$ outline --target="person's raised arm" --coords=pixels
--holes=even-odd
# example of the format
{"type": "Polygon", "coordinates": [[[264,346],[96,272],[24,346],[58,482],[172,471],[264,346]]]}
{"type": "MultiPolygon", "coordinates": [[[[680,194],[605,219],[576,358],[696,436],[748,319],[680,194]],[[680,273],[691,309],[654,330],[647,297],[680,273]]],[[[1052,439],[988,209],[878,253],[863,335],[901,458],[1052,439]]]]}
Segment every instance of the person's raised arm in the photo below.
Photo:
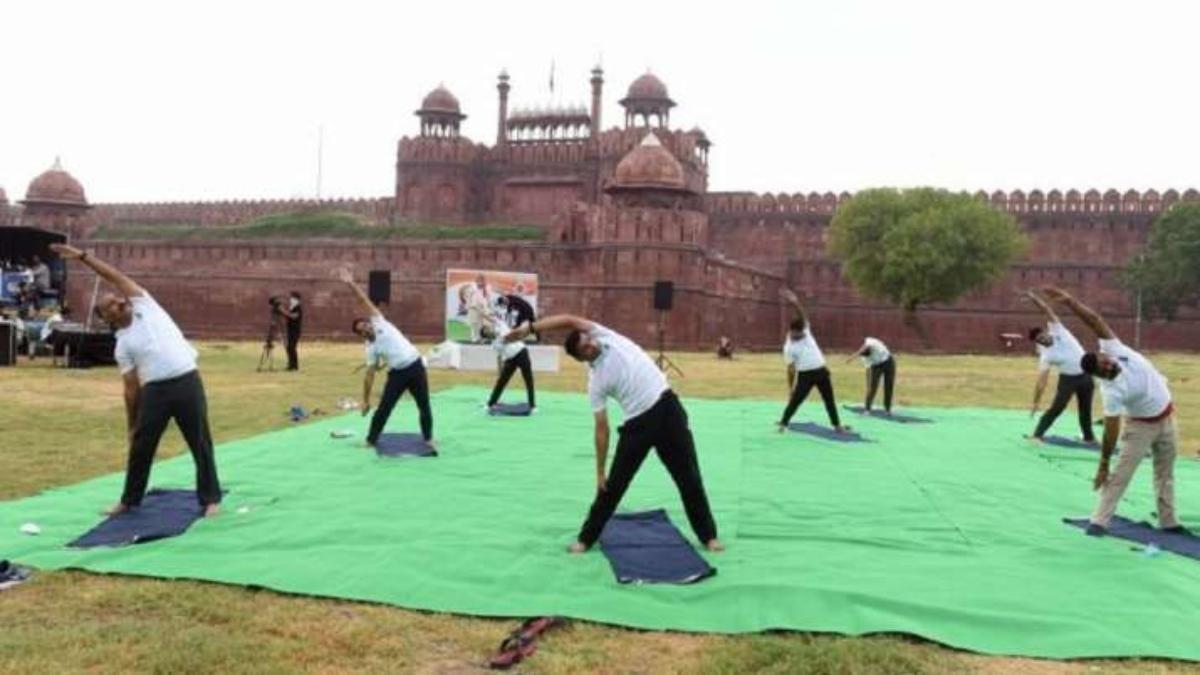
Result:
{"type": "Polygon", "coordinates": [[[539,319],[531,323],[525,323],[507,334],[504,341],[513,342],[523,339],[533,332],[540,333],[557,330],[578,330],[584,332],[591,331],[596,325],[591,321],[578,316],[566,314],[561,314],[539,319]]]}
{"type": "Polygon", "coordinates": [[[801,319],[808,326],[808,321],[807,316],[798,296],[791,289],[783,288],[779,290],[781,298],[789,304],[793,309],[796,318],[801,319]]]}
{"type": "Polygon", "coordinates": [[[1096,312],[1076,299],[1063,289],[1050,286],[1041,289],[1046,297],[1065,306],[1069,309],[1094,332],[1097,337],[1102,340],[1108,340],[1115,339],[1115,334],[1101,316],[1096,312]]]}
{"type": "Polygon", "coordinates": [[[1061,323],[1060,319],[1050,306],[1032,289],[1028,289],[1024,295],[1041,310],[1049,322],[1054,323],[1061,323]]]}
{"type": "Polygon", "coordinates": [[[372,303],[368,295],[355,282],[352,272],[347,268],[342,268],[338,270],[338,278],[347,285],[365,310],[372,315],[382,315],[378,308],[372,303]]]}
{"type": "Polygon", "coordinates": [[[68,260],[77,260],[88,266],[100,277],[115,287],[123,295],[130,298],[145,295],[145,290],[129,277],[111,265],[96,258],[90,254],[75,247],[65,244],[51,244],[50,248],[62,258],[68,260]]]}

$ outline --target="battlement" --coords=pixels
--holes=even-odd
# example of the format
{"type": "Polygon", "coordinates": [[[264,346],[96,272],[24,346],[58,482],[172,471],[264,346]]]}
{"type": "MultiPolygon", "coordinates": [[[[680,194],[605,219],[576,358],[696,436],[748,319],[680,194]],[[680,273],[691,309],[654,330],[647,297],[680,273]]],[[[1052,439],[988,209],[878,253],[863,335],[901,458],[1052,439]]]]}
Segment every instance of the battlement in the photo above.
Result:
{"type": "Polygon", "coordinates": [[[446,162],[469,163],[477,161],[486,156],[488,149],[485,145],[476,143],[461,137],[442,137],[421,136],[417,137],[403,137],[398,143],[398,160],[402,162],[446,162]]]}
{"type": "MultiPolygon", "coordinates": [[[[974,193],[975,197],[1007,212],[1014,213],[1157,213],[1179,202],[1200,202],[1200,192],[1193,188],[1180,193],[1172,188],[1162,193],[1152,189],[1142,193],[1131,189],[1122,193],[1112,188],[1104,192],[1092,188],[1084,192],[1073,189],[1063,192],[1056,189],[1045,192],[1036,189],[1029,192],[1017,190],[1011,192],[997,191],[990,193],[981,190],[974,193]]],[[[789,195],[785,193],[716,192],[706,195],[706,206],[711,213],[811,213],[832,214],[839,204],[851,197],[851,193],[797,193],[789,195]]]]}

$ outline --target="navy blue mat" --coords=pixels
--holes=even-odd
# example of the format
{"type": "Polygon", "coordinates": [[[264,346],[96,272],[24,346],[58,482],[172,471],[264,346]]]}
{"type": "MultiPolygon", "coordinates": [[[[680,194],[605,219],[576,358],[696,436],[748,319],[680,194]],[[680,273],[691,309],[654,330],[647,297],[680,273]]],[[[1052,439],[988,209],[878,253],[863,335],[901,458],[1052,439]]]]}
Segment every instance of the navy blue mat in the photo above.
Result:
{"type": "Polygon", "coordinates": [[[1088,450],[1095,452],[1100,451],[1100,447],[1099,443],[1089,444],[1080,440],[1054,435],[1043,436],[1042,441],[1049,445],[1068,448],[1088,450]]]}
{"type": "Polygon", "coordinates": [[[121,546],[148,542],[182,534],[197,520],[202,519],[202,510],[194,490],[177,490],[151,489],[145,496],[140,506],[120,514],[109,517],[77,539],[67,545],[73,548],[88,548],[102,546],[121,546]]]}
{"type": "Polygon", "coordinates": [[[488,415],[499,416],[528,416],[532,414],[532,408],[526,403],[509,404],[507,403],[499,403],[488,409],[488,415]]]}
{"type": "Polygon", "coordinates": [[[885,411],[874,409],[868,412],[863,406],[842,406],[846,409],[860,415],[868,415],[874,418],[905,424],[912,423],[933,423],[932,419],[897,413],[887,414],[885,411]]]}
{"type": "MultiPolygon", "coordinates": [[[[1109,536],[1145,545],[1153,544],[1160,549],[1195,559],[1200,560],[1200,538],[1193,534],[1173,533],[1164,532],[1145,522],[1134,522],[1116,515],[1110,522],[1107,532],[1109,536]]],[[[1089,523],[1088,519],[1074,519],[1064,518],[1063,523],[1085,530],[1089,523]]]]}
{"type": "Polygon", "coordinates": [[[852,430],[844,433],[839,433],[832,428],[823,426],[810,422],[798,423],[794,422],[788,425],[788,429],[793,432],[806,434],[827,440],[846,443],[861,442],[869,442],[860,434],[852,430]]]}
{"type": "Polygon", "coordinates": [[[662,509],[652,511],[617,514],[610,519],[601,534],[599,541],[601,549],[607,558],[619,583],[662,583],[685,584],[695,583],[716,574],[717,570],[708,564],[676,528],[662,509]]]}
{"type": "Polygon", "coordinates": [[[426,442],[420,434],[410,433],[386,433],[380,435],[375,444],[377,455],[389,457],[424,457],[437,456],[437,452],[426,442]]]}

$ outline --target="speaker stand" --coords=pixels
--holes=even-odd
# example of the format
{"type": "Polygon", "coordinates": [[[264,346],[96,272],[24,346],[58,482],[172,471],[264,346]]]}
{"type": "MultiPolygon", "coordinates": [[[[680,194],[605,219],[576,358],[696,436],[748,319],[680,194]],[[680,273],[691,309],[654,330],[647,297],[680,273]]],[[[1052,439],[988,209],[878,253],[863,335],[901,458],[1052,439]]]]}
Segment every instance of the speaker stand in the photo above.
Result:
{"type": "Polygon", "coordinates": [[[674,371],[681,378],[685,376],[682,370],[666,355],[664,350],[665,332],[664,322],[665,314],[665,310],[657,310],[658,318],[657,323],[658,331],[658,354],[655,360],[657,367],[664,372],[674,371]]]}

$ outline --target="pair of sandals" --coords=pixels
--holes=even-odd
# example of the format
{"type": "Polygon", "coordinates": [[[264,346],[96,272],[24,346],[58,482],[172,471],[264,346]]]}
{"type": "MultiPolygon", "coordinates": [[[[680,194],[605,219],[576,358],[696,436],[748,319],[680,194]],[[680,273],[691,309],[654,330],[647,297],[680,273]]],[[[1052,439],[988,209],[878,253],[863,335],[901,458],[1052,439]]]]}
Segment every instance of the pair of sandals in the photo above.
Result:
{"type": "Polygon", "coordinates": [[[493,669],[509,669],[535,653],[537,648],[536,641],[540,635],[551,629],[564,626],[568,623],[565,618],[558,616],[545,616],[527,620],[516,630],[503,640],[499,648],[489,661],[489,666],[493,669]]]}

